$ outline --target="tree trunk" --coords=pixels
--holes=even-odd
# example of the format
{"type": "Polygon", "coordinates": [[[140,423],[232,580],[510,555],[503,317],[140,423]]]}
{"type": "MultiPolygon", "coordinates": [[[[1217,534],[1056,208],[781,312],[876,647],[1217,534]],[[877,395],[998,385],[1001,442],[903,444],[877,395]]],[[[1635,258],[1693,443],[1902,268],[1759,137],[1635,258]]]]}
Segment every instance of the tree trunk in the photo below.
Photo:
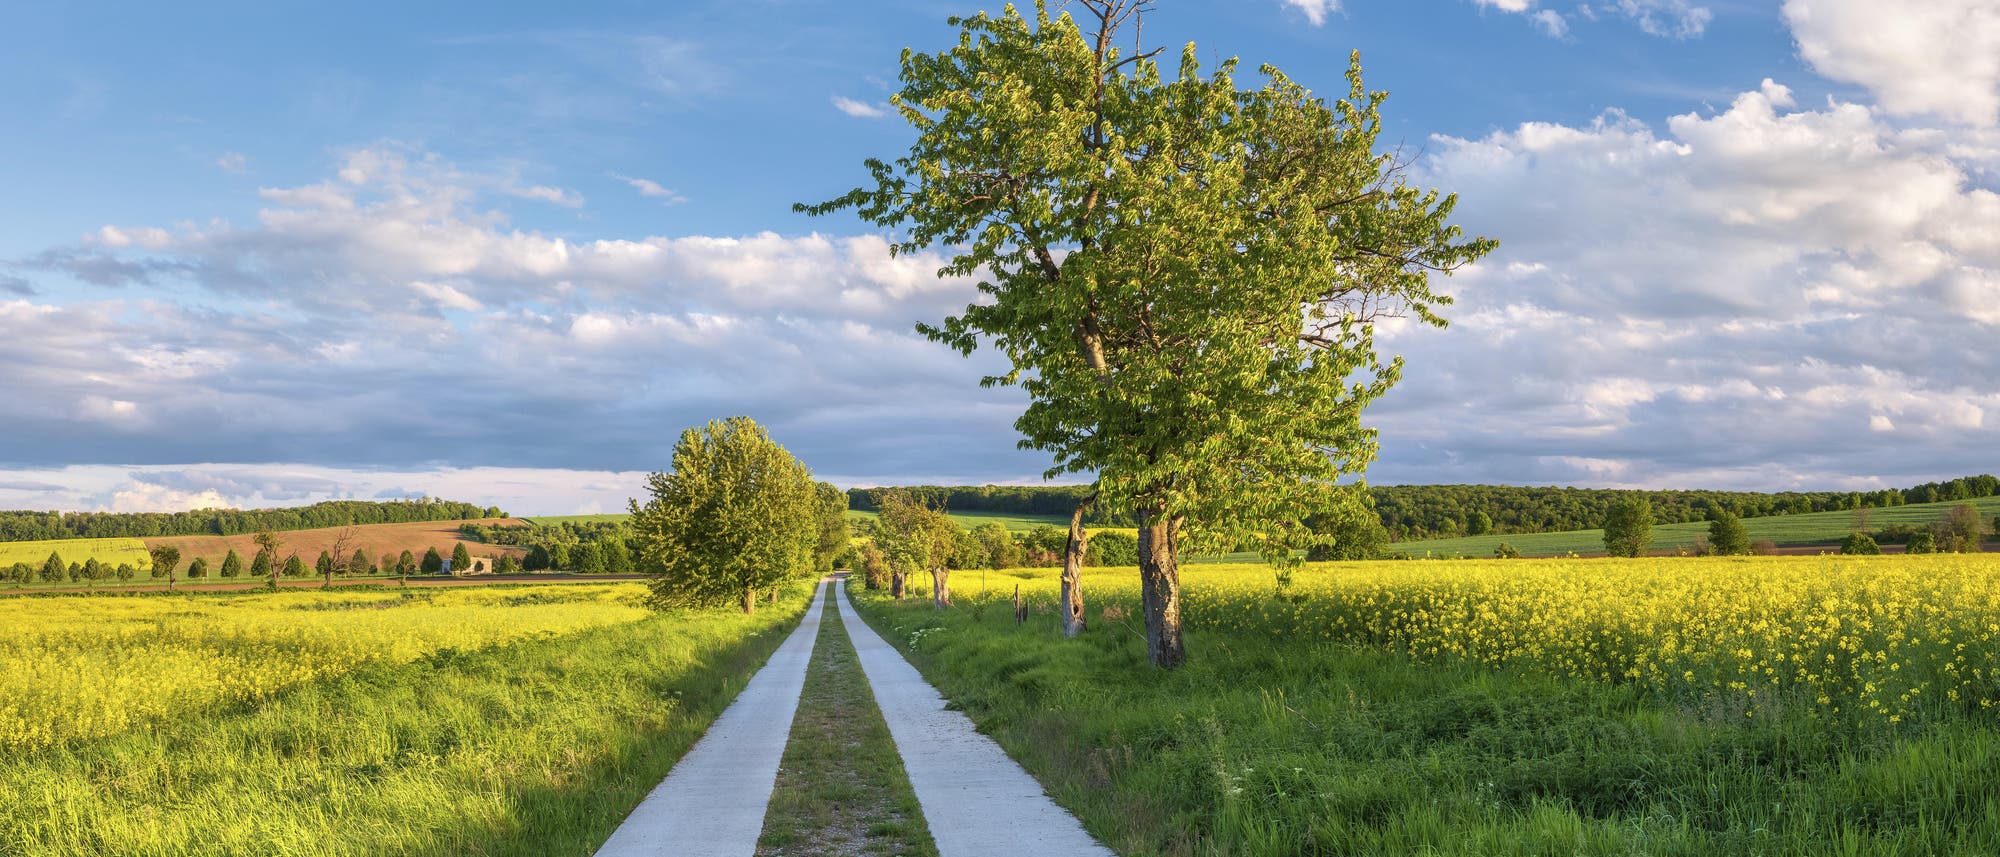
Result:
{"type": "Polygon", "coordinates": [[[899,600],[904,597],[905,591],[905,575],[901,572],[892,572],[890,578],[890,592],[892,599],[899,600]]]}
{"type": "Polygon", "coordinates": [[[931,574],[933,581],[932,597],[934,608],[941,610],[951,606],[951,601],[948,580],[950,569],[939,567],[932,570],[931,574]]]}
{"type": "Polygon", "coordinates": [[[748,588],[745,592],[742,603],[743,611],[746,615],[754,615],[757,591],[753,588],[748,588]]]}
{"type": "Polygon", "coordinates": [[[1182,634],[1178,574],[1177,539],[1182,520],[1176,518],[1160,519],[1151,513],[1140,512],[1138,548],[1149,659],[1154,666],[1165,669],[1176,667],[1186,659],[1182,634]]]}
{"type": "Polygon", "coordinates": [[[1016,624],[1021,625],[1025,623],[1028,615],[1026,605],[1022,600],[1019,583],[1017,584],[1014,593],[1014,615],[1016,624]]]}
{"type": "Polygon", "coordinates": [[[1087,535],[1081,523],[1086,506],[1080,504],[1073,513],[1070,524],[1069,536],[1065,550],[1058,607],[1061,615],[1063,633],[1066,638],[1072,638],[1087,630],[1080,581],[1080,572],[1087,548],[1087,535]]]}

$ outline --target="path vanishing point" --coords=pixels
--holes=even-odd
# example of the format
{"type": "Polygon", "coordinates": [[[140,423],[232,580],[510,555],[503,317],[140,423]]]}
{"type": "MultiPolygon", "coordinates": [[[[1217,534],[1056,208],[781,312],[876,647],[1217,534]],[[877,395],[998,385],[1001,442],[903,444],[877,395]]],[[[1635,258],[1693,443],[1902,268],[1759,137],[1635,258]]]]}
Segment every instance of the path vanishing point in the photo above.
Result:
{"type": "Polygon", "coordinates": [[[596,853],[600,857],[751,857],[755,852],[820,625],[822,611],[831,594],[892,737],[940,857],[1000,857],[1005,854],[1044,857],[1112,857],[1113,852],[1096,842],[1070,813],[1055,804],[1032,777],[960,712],[947,710],[945,700],[905,658],[862,621],[845,595],[845,582],[822,582],[802,622],[704,735],[596,853]]]}

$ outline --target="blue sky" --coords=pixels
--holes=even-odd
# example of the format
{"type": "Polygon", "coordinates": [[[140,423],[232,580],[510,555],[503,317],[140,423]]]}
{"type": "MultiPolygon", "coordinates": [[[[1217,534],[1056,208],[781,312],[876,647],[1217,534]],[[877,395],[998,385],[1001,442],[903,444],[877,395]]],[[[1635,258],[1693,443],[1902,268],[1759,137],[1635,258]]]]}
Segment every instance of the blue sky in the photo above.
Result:
{"type": "MultiPolygon", "coordinates": [[[[47,5],[11,8],[0,41],[0,322],[0,507],[145,508],[429,492],[539,513],[617,507],[688,423],[744,411],[762,419],[822,475],[844,482],[1035,480],[1044,459],[1012,448],[1019,395],[973,385],[992,358],[962,359],[909,331],[966,300],[969,284],[935,280],[935,259],[887,260],[875,230],[848,218],[802,219],[788,205],[831,196],[862,179],[861,159],[899,153],[910,132],[882,110],[903,47],[942,49],[954,36],[944,19],[978,3],[772,1],[654,4],[47,5]]],[[[1774,488],[1898,484],[1992,468],[2000,420],[2000,180],[2000,8],[1991,0],[1788,0],[1781,2],[1454,0],[1167,0],[1144,24],[1149,45],[1199,42],[1205,55],[1273,63],[1319,92],[1338,93],[1348,50],[1358,48],[1417,181],[1462,193],[1465,226],[1503,241],[1495,258],[1444,286],[1462,299],[1450,331],[1386,330],[1385,342],[1410,359],[1408,381],[1374,412],[1385,446],[1371,480],[1774,488]]]]}

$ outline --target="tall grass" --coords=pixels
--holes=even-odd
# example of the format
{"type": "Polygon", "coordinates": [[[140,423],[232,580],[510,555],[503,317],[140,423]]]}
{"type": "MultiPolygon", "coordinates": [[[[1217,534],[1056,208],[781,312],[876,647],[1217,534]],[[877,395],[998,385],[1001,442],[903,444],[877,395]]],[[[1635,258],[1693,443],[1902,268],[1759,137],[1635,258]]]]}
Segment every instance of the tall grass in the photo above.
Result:
{"type": "MultiPolygon", "coordinates": [[[[1510,620],[1467,611],[1455,626],[1439,613],[1466,605],[1359,587],[1341,593],[1328,571],[1304,571],[1287,596],[1278,594],[1269,572],[1188,571],[1190,663],[1168,674],[1148,668],[1132,571],[1108,571],[1086,578],[1093,629],[1080,640],[1062,640],[1049,609],[1017,628],[1005,603],[1011,584],[945,612],[857,592],[863,614],[911,656],[928,678],[1033,772],[1102,839],[1126,855],[1628,855],[2000,854],[2000,723],[1973,698],[1920,707],[1921,717],[1841,719],[1783,692],[1750,716],[1722,696],[1671,692],[1630,676],[1564,671],[1562,663],[1611,642],[1586,638],[1578,650],[1497,661],[1427,652],[1407,645],[1429,620],[1437,633],[1478,625],[1513,632],[1527,649],[1541,626],[1555,639],[1588,616],[1557,605],[1510,620]],[[1377,620],[1369,631],[1327,634],[1310,631],[1345,610],[1377,620]]],[[[1691,562],[1680,573],[1725,581],[1743,572],[1740,564],[1691,562]]],[[[1448,582],[1482,564],[1419,564],[1448,582]]],[[[1042,572],[1025,573],[1024,589],[1047,605],[1042,572]]],[[[1763,561],[1810,575],[1814,560],[1763,561]]],[[[1990,641],[1966,645],[1969,658],[1992,658],[1990,641]]],[[[1971,615],[1995,608],[1983,602],[1958,606],[1971,615]]],[[[1406,592],[1425,592],[1412,577],[1406,592]]]]}

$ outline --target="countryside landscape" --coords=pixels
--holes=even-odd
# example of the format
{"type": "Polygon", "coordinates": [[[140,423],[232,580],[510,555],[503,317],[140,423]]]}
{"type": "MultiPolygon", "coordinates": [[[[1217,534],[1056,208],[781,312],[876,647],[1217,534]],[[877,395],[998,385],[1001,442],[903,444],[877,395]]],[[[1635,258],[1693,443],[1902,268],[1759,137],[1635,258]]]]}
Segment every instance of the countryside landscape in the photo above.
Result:
{"type": "Polygon", "coordinates": [[[0,32],[6,195],[0,200],[0,810],[0,855],[805,855],[1222,857],[1226,855],[2000,855],[2000,119],[2000,6],[1989,0],[1638,0],[1569,4],[1524,0],[1066,0],[997,4],[702,3],[463,7],[14,9],[0,32]]]}

